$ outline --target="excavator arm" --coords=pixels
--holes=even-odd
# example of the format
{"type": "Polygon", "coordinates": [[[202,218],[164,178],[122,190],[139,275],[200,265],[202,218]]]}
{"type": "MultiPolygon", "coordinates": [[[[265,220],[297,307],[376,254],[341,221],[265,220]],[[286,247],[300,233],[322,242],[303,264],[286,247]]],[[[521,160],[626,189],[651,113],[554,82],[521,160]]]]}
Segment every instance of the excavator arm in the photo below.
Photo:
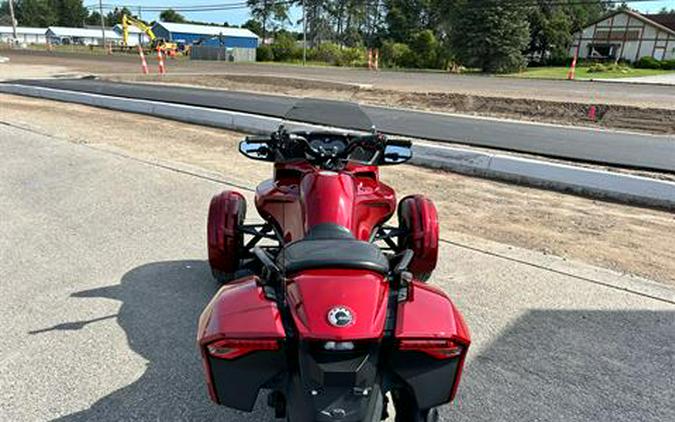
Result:
{"type": "Polygon", "coordinates": [[[122,19],[123,35],[123,41],[125,46],[128,46],[128,29],[129,25],[133,25],[145,33],[148,37],[153,45],[156,41],[157,38],[151,28],[143,22],[139,20],[129,16],[123,15],[122,19]]]}

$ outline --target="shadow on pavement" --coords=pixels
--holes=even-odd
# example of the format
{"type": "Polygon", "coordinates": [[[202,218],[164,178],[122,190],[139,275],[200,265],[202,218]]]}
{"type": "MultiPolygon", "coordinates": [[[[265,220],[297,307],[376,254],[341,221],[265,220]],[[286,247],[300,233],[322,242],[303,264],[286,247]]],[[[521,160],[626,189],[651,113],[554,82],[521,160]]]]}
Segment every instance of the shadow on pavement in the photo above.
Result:
{"type": "MultiPolygon", "coordinates": [[[[479,354],[473,356],[465,372],[457,400],[442,410],[442,421],[658,421],[675,420],[673,370],[675,363],[675,311],[531,310],[517,319],[479,354]]],[[[272,413],[263,404],[265,397],[262,393],[255,412],[249,415],[213,405],[208,399],[201,365],[195,343],[198,315],[218,288],[205,261],[173,261],[147,264],[128,271],[118,285],[74,293],[74,297],[115,299],[122,303],[117,319],[128,338],[129,347],[148,361],[146,371],[135,382],[100,399],[88,409],[57,419],[61,421],[177,420],[222,421],[273,421],[272,413]]],[[[44,330],[78,329],[93,321],[64,323],[44,330]]]]}
{"type": "Polygon", "coordinates": [[[473,357],[472,362],[466,369],[457,401],[443,412],[444,420],[461,421],[536,421],[675,421],[675,311],[602,311],[532,310],[520,317],[479,355],[473,357]]]}
{"type": "MultiPolygon", "coordinates": [[[[133,269],[124,275],[119,285],[74,293],[72,297],[116,299],[122,302],[117,318],[128,339],[129,347],[148,361],[146,370],[140,378],[131,384],[100,399],[88,409],[57,419],[61,421],[98,421],[145,420],[168,421],[180,420],[257,421],[273,420],[271,412],[259,404],[255,412],[251,414],[237,412],[212,404],[208,398],[196,343],[197,320],[202,310],[219,287],[212,278],[206,261],[171,261],[147,264],[133,269]]],[[[82,324],[82,322],[59,324],[68,327],[82,324]]]]}

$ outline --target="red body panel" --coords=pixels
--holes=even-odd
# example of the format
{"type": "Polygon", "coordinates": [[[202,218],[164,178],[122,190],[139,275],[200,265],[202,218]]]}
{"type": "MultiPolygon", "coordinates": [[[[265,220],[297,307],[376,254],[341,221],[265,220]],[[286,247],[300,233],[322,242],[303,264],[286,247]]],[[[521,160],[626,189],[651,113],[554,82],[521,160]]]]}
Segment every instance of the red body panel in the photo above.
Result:
{"type": "Polygon", "coordinates": [[[206,345],[214,341],[225,338],[242,339],[253,338],[282,339],[286,337],[279,311],[275,303],[265,299],[262,290],[257,284],[257,277],[248,277],[239,281],[226,285],[219,290],[202,313],[199,320],[197,340],[202,354],[202,361],[205,368],[208,389],[210,397],[214,402],[218,402],[206,354],[206,345]]]}
{"type": "Polygon", "coordinates": [[[329,171],[318,171],[307,174],[302,180],[300,186],[300,197],[305,218],[305,234],[313,226],[323,223],[334,223],[350,229],[353,233],[354,223],[354,210],[356,191],[355,181],[352,175],[345,173],[340,173],[329,171]]]}
{"type": "Polygon", "coordinates": [[[469,330],[462,316],[450,299],[443,291],[428,285],[415,281],[413,285],[412,294],[408,301],[399,304],[398,308],[395,335],[397,339],[421,339],[438,338],[449,339],[466,347],[460,358],[457,374],[454,382],[449,400],[453,400],[459,385],[468,348],[471,342],[469,330]]]}
{"type": "Polygon", "coordinates": [[[372,272],[360,270],[339,270],[311,270],[296,275],[288,284],[288,302],[301,338],[306,339],[334,340],[338,341],[380,338],[383,334],[389,288],[387,282],[383,276],[372,272]],[[330,309],[337,306],[347,306],[355,317],[353,324],[347,327],[336,327],[329,324],[327,316],[330,309]]]}
{"type": "Polygon", "coordinates": [[[275,303],[265,298],[261,288],[257,284],[257,277],[251,276],[224,286],[219,290],[207,306],[200,317],[198,329],[198,336],[199,344],[203,345],[220,338],[233,338],[237,339],[254,338],[284,338],[285,334],[279,311],[275,303]]]}
{"type": "Polygon", "coordinates": [[[332,222],[348,228],[359,240],[368,240],[373,228],[388,220],[395,211],[396,201],[394,190],[379,181],[378,169],[374,166],[348,165],[345,171],[337,173],[319,170],[306,163],[275,164],[275,178],[264,182],[257,187],[255,202],[257,210],[264,219],[274,223],[283,234],[286,242],[301,239],[309,229],[319,223],[332,222]]]}
{"type": "Polygon", "coordinates": [[[395,334],[396,338],[403,339],[436,338],[450,339],[468,347],[470,343],[470,335],[463,318],[450,299],[444,292],[434,287],[415,281],[413,285],[412,294],[409,300],[399,304],[395,334]]]}

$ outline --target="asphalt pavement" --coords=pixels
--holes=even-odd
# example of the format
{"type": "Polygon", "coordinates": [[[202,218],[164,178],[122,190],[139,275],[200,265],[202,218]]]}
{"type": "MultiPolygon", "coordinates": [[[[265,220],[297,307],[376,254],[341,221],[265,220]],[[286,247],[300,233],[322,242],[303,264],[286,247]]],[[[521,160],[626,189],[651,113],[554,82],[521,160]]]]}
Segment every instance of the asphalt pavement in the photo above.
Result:
{"type": "MultiPolygon", "coordinates": [[[[0,321],[0,421],[112,421],[129,420],[272,421],[272,414],[260,403],[252,415],[216,407],[208,401],[195,341],[197,317],[218,287],[209,274],[206,261],[205,219],[210,195],[231,187],[195,170],[191,174],[125,157],[119,154],[7,126],[0,126],[0,321]]],[[[518,249],[486,243],[479,248],[466,248],[444,242],[433,282],[445,289],[465,315],[474,339],[457,401],[441,410],[443,421],[675,421],[673,367],[675,336],[675,306],[672,301],[655,299],[610,287],[621,275],[594,268],[594,279],[570,275],[591,270],[568,261],[567,270],[550,271],[542,264],[548,257],[532,252],[525,261],[518,249]]],[[[252,192],[243,192],[250,202],[252,192]]]]}
{"type": "MultiPolygon", "coordinates": [[[[675,140],[672,135],[655,135],[562,126],[434,113],[370,106],[362,106],[378,130],[389,134],[505,150],[585,162],[597,163],[624,167],[675,172],[675,140]]],[[[91,79],[64,79],[60,80],[37,80],[17,81],[13,83],[113,96],[150,100],[229,110],[282,118],[298,98],[239,92],[160,85],[118,83],[91,79]]],[[[344,127],[347,123],[337,107],[334,113],[321,112],[306,116],[305,122],[344,127]]],[[[324,101],[328,110],[335,101],[324,101]]]]}

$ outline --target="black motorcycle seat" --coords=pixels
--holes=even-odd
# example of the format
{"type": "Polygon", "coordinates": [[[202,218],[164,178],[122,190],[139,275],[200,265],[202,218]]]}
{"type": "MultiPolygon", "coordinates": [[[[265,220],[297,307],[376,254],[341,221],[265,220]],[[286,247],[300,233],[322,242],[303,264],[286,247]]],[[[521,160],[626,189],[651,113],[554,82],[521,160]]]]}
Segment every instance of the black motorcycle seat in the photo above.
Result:
{"type": "Polygon", "coordinates": [[[277,259],[277,264],[288,273],[311,269],[326,268],[359,269],[369,270],[383,274],[387,273],[389,269],[389,262],[378,246],[368,242],[356,240],[347,228],[331,223],[324,223],[314,227],[304,238],[286,245],[281,251],[277,259]]]}

